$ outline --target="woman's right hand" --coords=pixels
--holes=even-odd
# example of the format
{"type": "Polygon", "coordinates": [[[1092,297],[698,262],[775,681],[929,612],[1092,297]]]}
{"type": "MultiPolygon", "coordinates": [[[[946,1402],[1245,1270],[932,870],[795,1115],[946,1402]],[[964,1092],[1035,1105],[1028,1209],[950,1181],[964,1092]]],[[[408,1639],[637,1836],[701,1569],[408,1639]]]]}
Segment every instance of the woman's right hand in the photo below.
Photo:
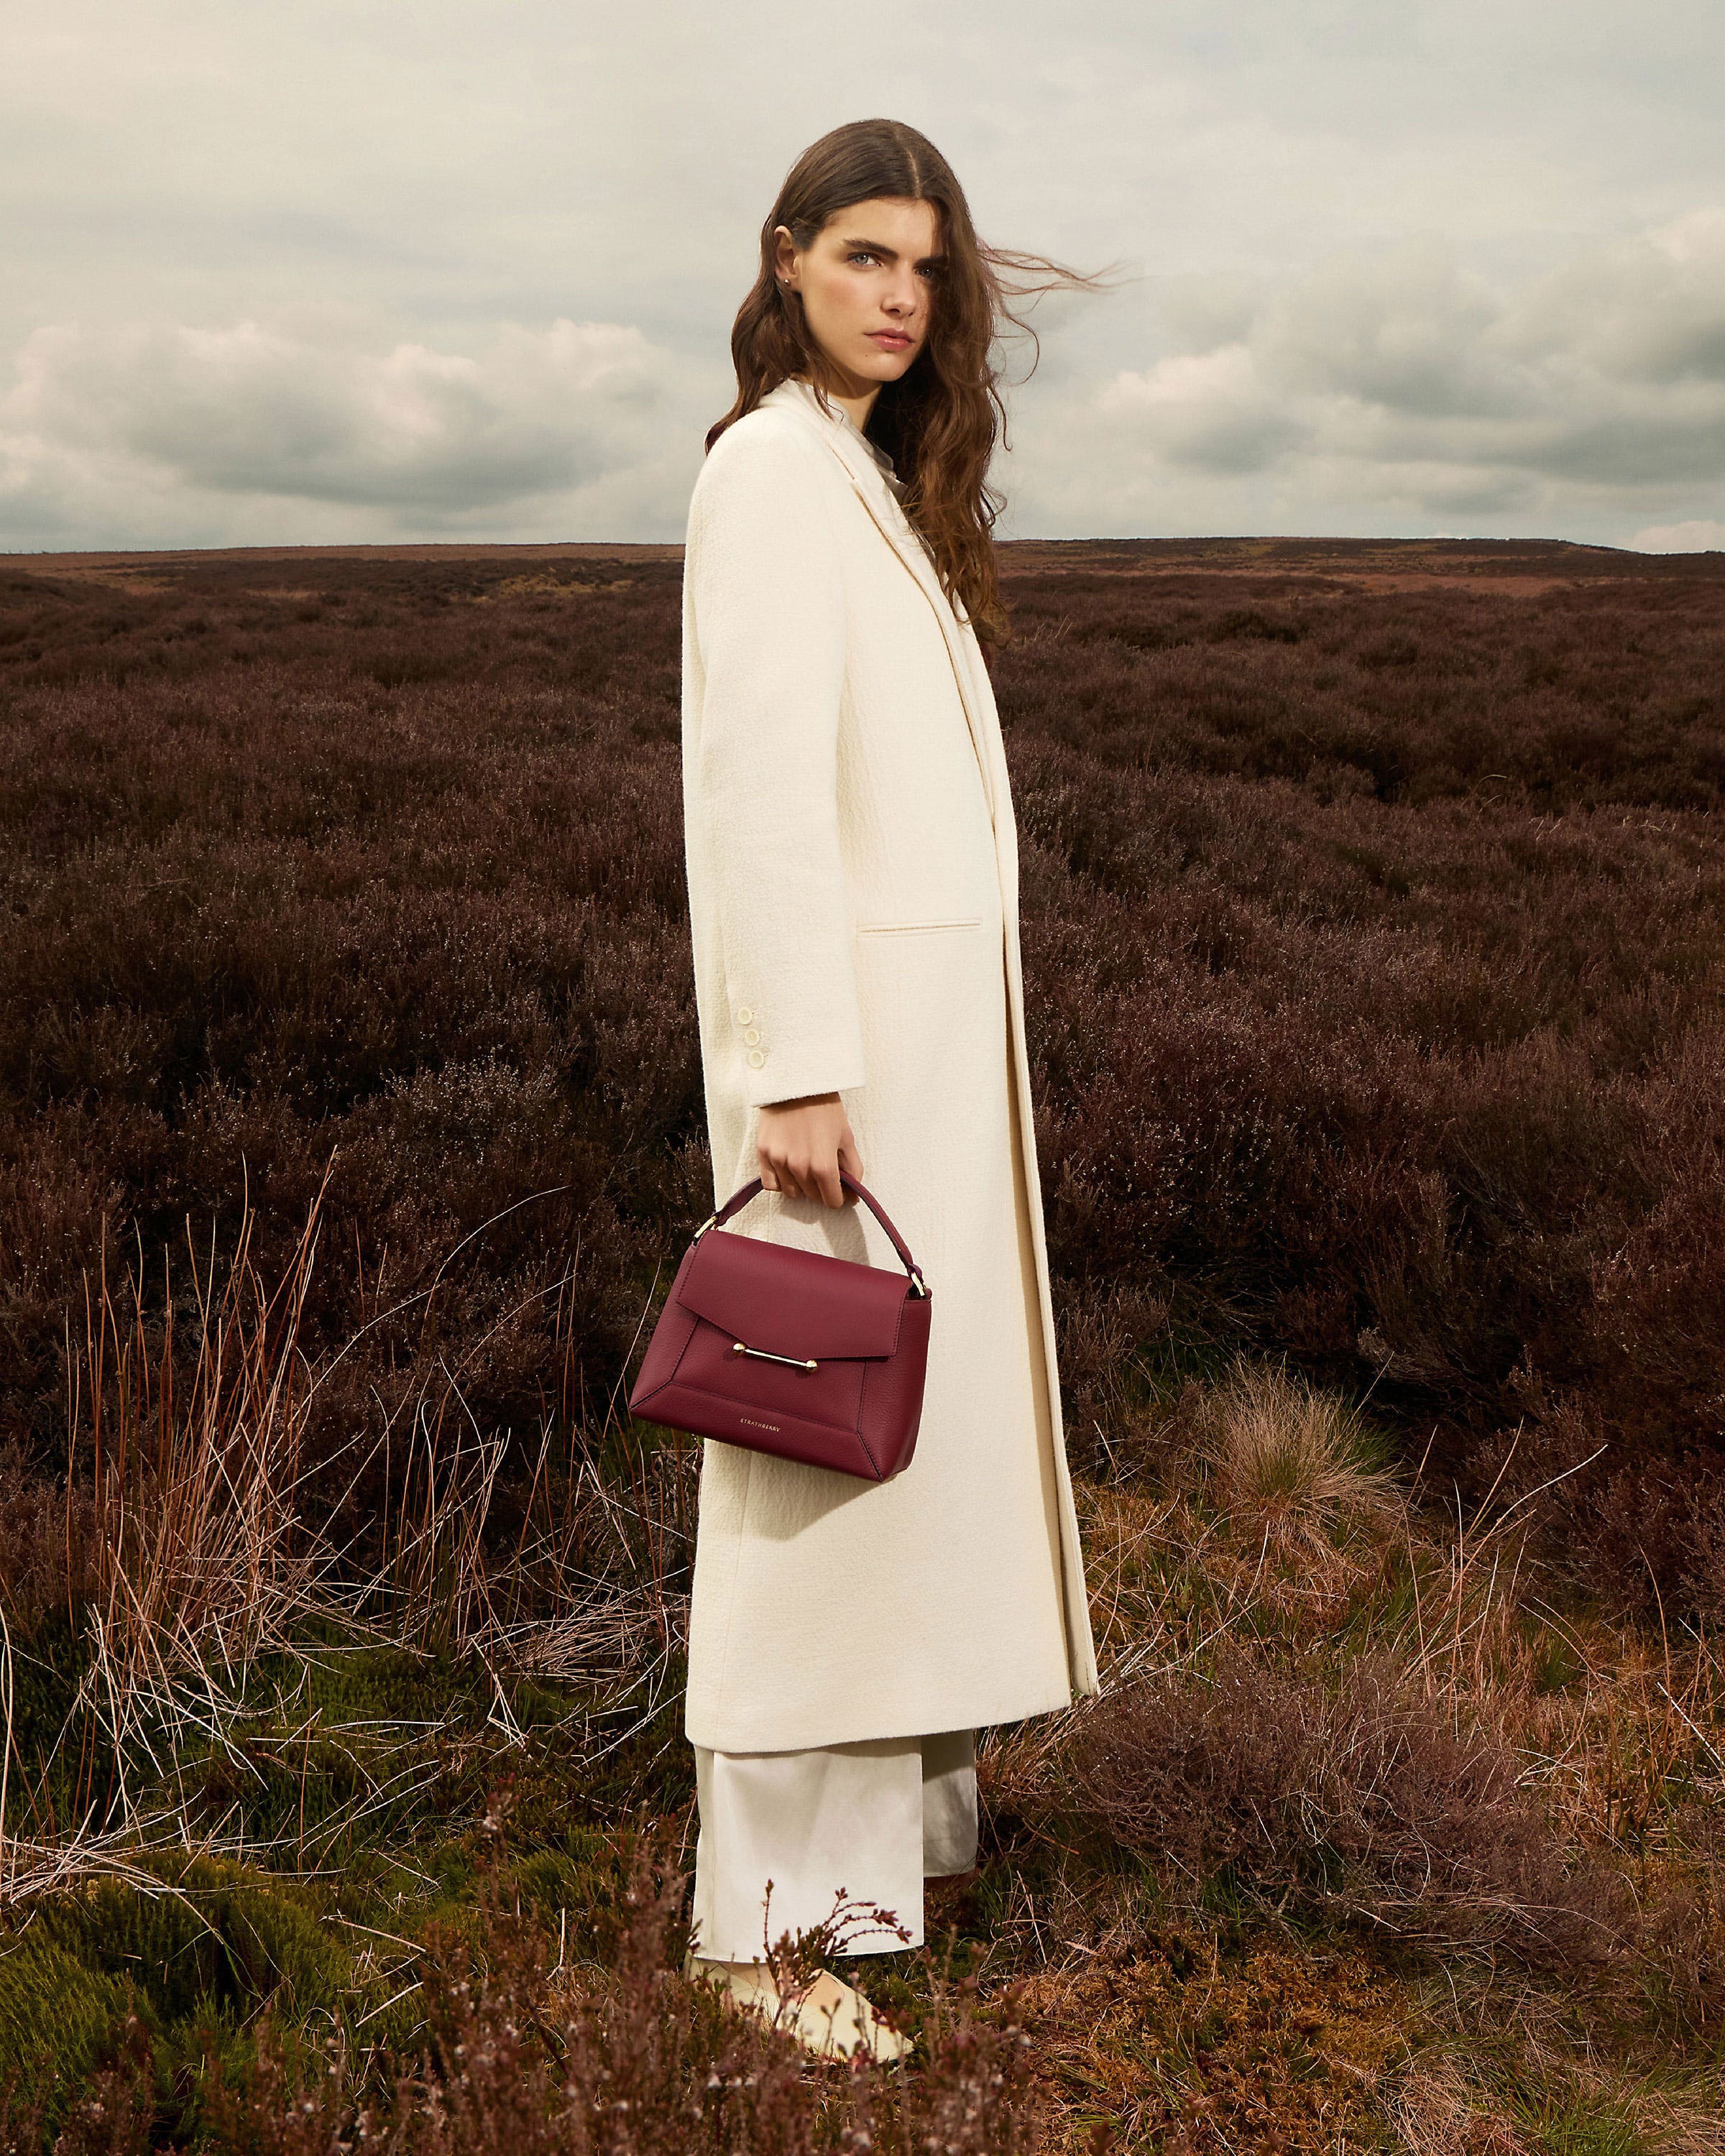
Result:
{"type": "Polygon", "coordinates": [[[862,1177],[860,1152],[839,1096],[836,1091],[762,1106],[758,1110],[757,1152],[762,1187],[793,1196],[818,1199],[832,1208],[853,1200],[839,1179],[841,1168],[858,1180],[862,1177]]]}

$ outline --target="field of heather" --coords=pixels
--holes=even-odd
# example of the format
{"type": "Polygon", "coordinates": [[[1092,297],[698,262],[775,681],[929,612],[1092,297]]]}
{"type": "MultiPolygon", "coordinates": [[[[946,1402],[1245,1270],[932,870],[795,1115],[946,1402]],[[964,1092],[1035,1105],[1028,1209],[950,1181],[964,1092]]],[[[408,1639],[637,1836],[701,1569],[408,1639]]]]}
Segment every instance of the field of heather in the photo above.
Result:
{"type": "Polygon", "coordinates": [[[865,1965],[864,1985],[922,2033],[922,2063],[900,2080],[813,2065],[693,1995],[679,1975],[693,1798],[679,1700],[696,1448],[624,1412],[625,1380],[687,1231],[710,1208],[681,875],[675,548],[447,547],[0,560],[0,2150],[486,2150],[1414,2151],[1414,2156],[1725,2149],[1725,556],[1644,557],[1553,543],[1217,542],[1022,543],[1002,550],[1015,634],[994,665],[1021,833],[1025,969],[1066,1408],[1105,1669],[1101,1699],[986,1742],[983,1864],[937,1901],[928,1953],[865,1965]]]}

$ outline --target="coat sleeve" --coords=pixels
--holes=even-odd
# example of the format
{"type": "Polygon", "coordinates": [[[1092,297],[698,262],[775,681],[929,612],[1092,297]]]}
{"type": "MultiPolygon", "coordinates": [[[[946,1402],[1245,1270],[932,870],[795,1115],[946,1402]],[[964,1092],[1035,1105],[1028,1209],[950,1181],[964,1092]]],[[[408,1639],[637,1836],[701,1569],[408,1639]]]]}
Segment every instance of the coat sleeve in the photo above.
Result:
{"type": "Polygon", "coordinates": [[[839,839],[837,739],[845,667],[846,612],[837,540],[808,449],[766,431],[716,444],[692,500],[685,562],[699,679],[692,790],[722,942],[728,1028],[750,1106],[861,1086],[865,1072],[852,945],[853,920],[839,839]]]}

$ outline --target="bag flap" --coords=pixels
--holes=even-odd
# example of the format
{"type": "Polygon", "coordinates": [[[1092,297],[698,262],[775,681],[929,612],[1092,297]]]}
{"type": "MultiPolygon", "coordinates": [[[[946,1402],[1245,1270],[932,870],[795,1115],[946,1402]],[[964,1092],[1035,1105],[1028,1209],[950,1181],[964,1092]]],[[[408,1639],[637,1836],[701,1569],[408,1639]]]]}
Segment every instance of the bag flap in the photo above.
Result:
{"type": "Polygon", "coordinates": [[[682,1306],[740,1342],[777,1355],[819,1360],[888,1357],[896,1348],[901,1314],[911,1283],[901,1273],[712,1228],[694,1244],[676,1298],[682,1306]]]}

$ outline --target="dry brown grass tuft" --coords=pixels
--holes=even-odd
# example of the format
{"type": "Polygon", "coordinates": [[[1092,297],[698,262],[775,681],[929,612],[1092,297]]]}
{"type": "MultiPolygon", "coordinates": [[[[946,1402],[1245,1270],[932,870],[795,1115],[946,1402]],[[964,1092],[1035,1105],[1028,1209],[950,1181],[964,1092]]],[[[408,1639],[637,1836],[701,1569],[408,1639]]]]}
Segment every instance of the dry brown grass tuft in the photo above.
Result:
{"type": "Polygon", "coordinates": [[[72,1366],[71,1437],[87,1439],[92,1466],[87,1493],[69,1470],[64,1495],[65,1567],[59,1599],[86,1636],[88,1652],[71,1715],[87,1708],[105,1739],[105,1758],[86,1751],[74,1802],[82,1816],[105,1784],[108,1814],[140,1828],[145,1823],[134,1777],[161,1772],[163,1722],[224,1729],[245,1670],[263,1653],[291,1649],[297,1624],[314,1609],[320,1551],[301,1518],[301,1453],[311,1378],[299,1339],[317,1236],[320,1203],[315,1199],[281,1280],[266,1288],[252,1259],[249,1208],[224,1273],[192,1257],[193,1337],[188,1348],[176,1342],[172,1299],[158,1330],[146,1322],[141,1280],[134,1273],[124,1297],[111,1288],[105,1244],[95,1281],[85,1281],[85,1333],[72,1366]]]}
{"type": "Polygon", "coordinates": [[[106,1683],[118,1690],[216,1661],[243,1661],[284,1642],[304,1608],[312,1573],[300,1522],[298,1487],[309,1373],[300,1349],[300,1324],[316,1246],[320,1205],[315,1200],[283,1277],[273,1289],[264,1287],[252,1257],[249,1210],[220,1280],[213,1251],[203,1271],[193,1253],[193,1292],[198,1323],[189,1354],[177,1351],[172,1300],[159,1335],[152,1339],[137,1278],[123,1303],[110,1289],[105,1246],[95,1286],[86,1282],[86,1332],[74,1372],[71,1431],[90,1445],[95,1575],[92,1612],[106,1683]]]}
{"type": "Polygon", "coordinates": [[[1412,2156],[1528,2156],[1528,2145],[1509,2119],[1487,2104],[1476,2087],[1449,2060],[1415,2062],[1392,2085],[1384,2107],[1400,2146],[1412,2156]]]}
{"type": "Polygon", "coordinates": [[[1281,1362],[1268,1364],[1241,1357],[1224,1380],[1205,1397],[1199,1419],[1199,1447],[1212,1503],[1224,1518],[1232,1542],[1252,1553],[1260,1571],[1272,1579],[1280,1572],[1281,1600],[1291,1594],[1326,1598],[1343,1591],[1362,1568],[1358,1545],[1377,1540],[1403,1519],[1404,1507],[1391,1476],[1375,1460],[1372,1435],[1358,1410],[1281,1362]]]}

